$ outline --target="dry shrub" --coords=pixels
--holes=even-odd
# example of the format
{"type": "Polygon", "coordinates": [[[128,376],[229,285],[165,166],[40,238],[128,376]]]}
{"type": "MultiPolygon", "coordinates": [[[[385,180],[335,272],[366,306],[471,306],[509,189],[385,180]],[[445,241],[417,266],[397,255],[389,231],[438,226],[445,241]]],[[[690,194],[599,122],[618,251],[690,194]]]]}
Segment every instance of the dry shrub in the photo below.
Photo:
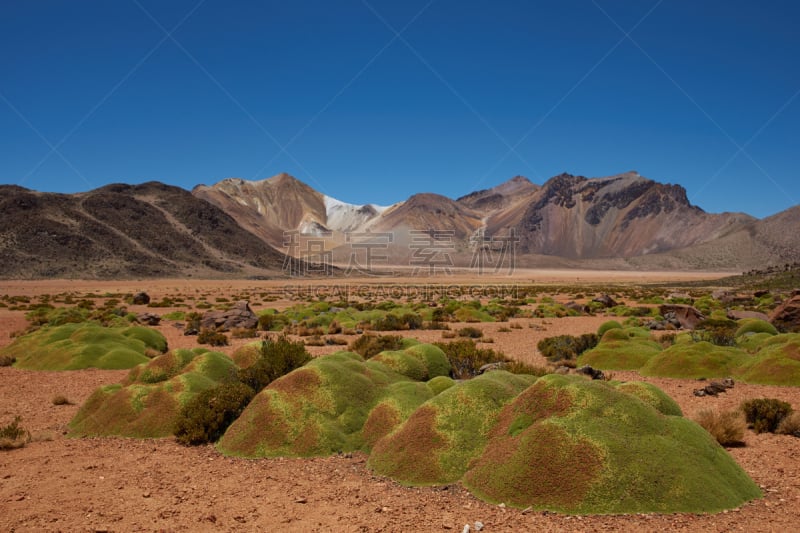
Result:
{"type": "Polygon", "coordinates": [[[784,418],[779,424],[776,432],[780,434],[793,435],[791,436],[800,437],[800,411],[795,411],[784,418]]]}
{"type": "Polygon", "coordinates": [[[744,434],[746,429],[746,423],[741,411],[732,411],[720,412],[713,410],[702,410],[695,416],[695,421],[706,430],[723,446],[743,445],[744,434]]]}
{"type": "Polygon", "coordinates": [[[63,395],[57,395],[52,398],[52,404],[57,406],[66,405],[71,405],[73,404],[68,398],[63,395]]]}
{"type": "Polygon", "coordinates": [[[231,330],[231,337],[236,339],[247,338],[253,338],[257,337],[255,328],[235,328],[231,330]]]}
{"type": "Polygon", "coordinates": [[[7,355],[3,355],[1,356],[0,357],[0,367],[6,367],[11,366],[16,362],[16,358],[12,356],[7,355]]]}
{"type": "Polygon", "coordinates": [[[350,344],[349,350],[357,353],[368,359],[384,351],[397,350],[402,349],[402,344],[403,338],[398,335],[384,335],[364,334],[350,344]]]}
{"type": "Polygon", "coordinates": [[[522,374],[533,375],[539,377],[552,373],[552,370],[541,366],[535,366],[519,361],[512,361],[503,367],[504,370],[514,374],[522,374]]]}
{"type": "Polygon", "coordinates": [[[228,339],[226,335],[222,333],[209,329],[202,329],[199,333],[197,340],[198,344],[208,344],[212,346],[228,346],[228,339]]]}
{"type": "Polygon", "coordinates": [[[444,339],[452,339],[456,337],[456,333],[452,331],[442,331],[442,333],[441,337],[444,339]]]}
{"type": "Polygon", "coordinates": [[[483,331],[479,328],[468,326],[458,330],[458,337],[465,337],[475,339],[483,337],[483,331]]]}
{"type": "Polygon", "coordinates": [[[325,341],[326,344],[331,345],[343,346],[348,344],[348,340],[342,337],[328,337],[325,341]]]}
{"type": "Polygon", "coordinates": [[[305,346],[325,346],[326,342],[323,338],[318,335],[314,335],[305,339],[305,346]]]}

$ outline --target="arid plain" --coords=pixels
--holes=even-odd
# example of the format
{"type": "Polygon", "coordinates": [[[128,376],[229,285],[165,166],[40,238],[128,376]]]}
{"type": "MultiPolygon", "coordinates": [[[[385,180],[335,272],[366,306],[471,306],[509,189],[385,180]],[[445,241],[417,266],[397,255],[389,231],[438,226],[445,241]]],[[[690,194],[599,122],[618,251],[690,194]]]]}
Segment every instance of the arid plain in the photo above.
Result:
{"type": "MultiPolygon", "coordinates": [[[[458,484],[438,487],[409,488],[367,470],[365,455],[358,453],[307,459],[243,459],[224,457],[213,446],[183,447],[172,439],[70,438],[65,435],[69,421],[98,386],[122,381],[128,370],[34,371],[0,367],[0,423],[6,424],[18,414],[34,439],[24,447],[0,453],[0,528],[7,531],[129,531],[137,530],[324,531],[459,531],[480,521],[486,531],[779,531],[800,527],[800,439],[791,436],[747,431],[744,444],[727,450],[763,491],[764,497],[720,513],[575,516],[517,509],[481,502],[458,484]],[[68,398],[72,405],[53,405],[56,394],[68,398]]],[[[568,302],[577,288],[588,298],[618,288],[699,281],[713,288],[721,273],[692,273],[530,270],[516,272],[513,277],[473,277],[465,272],[449,278],[428,278],[253,281],[205,280],[80,281],[62,280],[0,282],[0,294],[35,298],[45,294],[95,295],[99,305],[106,295],[145,291],[155,300],[202,295],[233,300],[245,295],[270,294],[270,298],[254,298],[250,305],[257,312],[267,307],[279,310],[322,295],[369,291],[396,299],[425,290],[436,292],[472,289],[471,298],[498,287],[537,286],[557,302],[568,302]]],[[[514,359],[541,367],[548,363],[536,350],[537,341],[554,335],[591,333],[612,316],[596,315],[553,318],[527,317],[475,324],[494,342],[486,345],[514,359]]],[[[745,399],[766,397],[781,399],[800,409],[800,388],[741,384],[716,397],[693,396],[696,380],[642,377],[631,371],[614,371],[614,380],[643,380],[658,386],[676,401],[689,419],[702,409],[735,409],[745,399]]],[[[0,347],[12,342],[11,334],[26,327],[25,311],[0,308],[0,347]]],[[[170,348],[197,347],[197,337],[187,336],[169,319],[155,326],[166,338],[170,348]]],[[[393,331],[426,342],[441,341],[442,330],[393,331]]],[[[164,314],[187,308],[181,307],[151,309],[144,305],[128,305],[128,311],[164,314]]],[[[308,346],[315,357],[340,350],[340,346],[308,346]]],[[[219,350],[228,354],[252,339],[235,339],[219,350]]],[[[448,325],[454,330],[469,324],[454,322],[448,325]]]]}

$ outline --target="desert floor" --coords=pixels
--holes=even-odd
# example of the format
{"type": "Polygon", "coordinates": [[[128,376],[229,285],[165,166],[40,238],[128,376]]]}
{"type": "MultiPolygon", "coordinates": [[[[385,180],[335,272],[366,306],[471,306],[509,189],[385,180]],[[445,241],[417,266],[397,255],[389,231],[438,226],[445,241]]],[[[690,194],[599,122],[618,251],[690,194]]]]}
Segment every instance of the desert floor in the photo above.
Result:
{"type": "MultiPolygon", "coordinates": [[[[35,439],[24,448],[0,453],[0,531],[135,531],[139,530],[332,531],[462,531],[465,524],[484,523],[484,531],[795,531],[800,529],[800,438],[748,432],[745,445],[728,451],[764,491],[764,498],[726,512],[710,515],[683,514],[661,515],[569,516],[537,511],[528,512],[480,502],[459,486],[408,488],[368,472],[363,454],[347,454],[328,458],[247,460],[222,457],[212,446],[185,448],[172,439],[142,440],[109,438],[73,439],[65,437],[66,427],[80,405],[98,385],[119,382],[128,371],[36,372],[0,367],[0,424],[6,424],[19,414],[35,439]],[[51,399],[56,395],[65,395],[74,405],[54,406],[51,399]]],[[[215,296],[233,296],[244,290],[286,293],[286,282],[161,280],[109,282],[52,280],[41,282],[0,282],[0,295],[147,291],[155,300],[165,295],[211,292],[215,296]]],[[[492,347],[520,360],[541,365],[546,361],[534,350],[538,339],[560,334],[594,332],[607,316],[554,319],[511,319],[523,328],[498,333],[499,324],[478,324],[495,341],[492,347]]],[[[614,372],[614,379],[644,379],[660,387],[678,402],[688,418],[705,408],[734,409],[746,398],[777,397],[800,409],[800,389],[739,384],[719,397],[696,398],[692,393],[698,382],[687,380],[642,378],[633,372],[614,372]]],[[[537,271],[518,275],[516,280],[497,278],[491,283],[624,284],[715,278],[717,274],[624,273],[559,271],[537,271]]],[[[27,325],[22,312],[1,308],[0,313],[0,347],[11,342],[9,334],[27,325]]],[[[196,337],[186,337],[167,320],[157,328],[167,337],[171,348],[196,346],[196,337]]],[[[403,332],[423,341],[440,340],[441,331],[403,332]]],[[[129,306],[132,312],[150,311],[162,314],[171,310],[129,306]]],[[[316,355],[337,350],[335,346],[308,348],[316,355]]],[[[221,351],[231,352],[247,340],[235,340],[221,351]]],[[[278,308],[292,304],[287,298],[267,304],[278,308]]],[[[349,281],[341,283],[368,284],[377,280],[349,281]]],[[[473,283],[467,277],[446,283],[473,283]]],[[[302,287],[314,287],[316,282],[301,282],[302,287]]]]}

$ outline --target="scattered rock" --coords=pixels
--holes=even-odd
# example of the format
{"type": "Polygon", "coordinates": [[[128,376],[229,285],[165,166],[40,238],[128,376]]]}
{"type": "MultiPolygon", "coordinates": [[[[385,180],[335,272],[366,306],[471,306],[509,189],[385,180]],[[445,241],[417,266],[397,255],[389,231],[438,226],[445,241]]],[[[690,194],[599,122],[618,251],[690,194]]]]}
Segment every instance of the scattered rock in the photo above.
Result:
{"type": "Polygon", "coordinates": [[[484,528],[484,524],[480,521],[477,521],[474,523],[474,527],[476,531],[480,531],[484,528]]]}
{"type": "Polygon", "coordinates": [[[212,311],[205,313],[200,323],[201,329],[210,329],[222,332],[228,331],[235,328],[252,329],[256,327],[258,323],[258,318],[252,310],[247,301],[238,301],[230,309],[223,311],[212,311]]]}
{"type": "Polygon", "coordinates": [[[738,320],[746,318],[753,318],[766,321],[769,321],[769,316],[760,312],[752,311],[728,310],[726,315],[728,319],[734,320],[738,320]]]}
{"type": "Polygon", "coordinates": [[[607,294],[602,294],[602,295],[593,299],[592,301],[600,303],[606,308],[610,308],[619,305],[616,301],[607,294]]]}
{"type": "Polygon", "coordinates": [[[139,292],[132,296],[132,305],[146,305],[150,303],[150,297],[147,293],[143,292],[139,292]]]}
{"type": "Polygon", "coordinates": [[[692,306],[679,304],[664,304],[660,306],[660,314],[665,318],[666,322],[675,325],[675,321],[682,329],[694,329],[698,323],[705,319],[704,315],[698,310],[692,306]]]}
{"type": "Polygon", "coordinates": [[[731,378],[726,378],[721,381],[713,381],[708,385],[700,389],[695,389],[693,392],[694,395],[699,397],[708,396],[717,396],[720,392],[725,392],[729,389],[734,387],[734,380],[731,378]]]}
{"type": "Polygon", "coordinates": [[[471,529],[469,524],[465,524],[463,530],[462,528],[462,533],[470,533],[470,531],[471,529]]]}
{"type": "Polygon", "coordinates": [[[695,300],[689,294],[685,293],[670,293],[667,297],[668,299],[672,299],[687,300],[692,302],[695,300]]]}
{"type": "Polygon", "coordinates": [[[136,316],[137,321],[142,324],[150,326],[156,326],[160,324],[161,317],[153,313],[145,312],[146,313],[141,313],[136,316]]]}
{"type": "Polygon", "coordinates": [[[786,332],[800,331],[800,295],[796,295],[784,302],[773,311],[768,320],[780,331],[788,331],[786,332]]]}
{"type": "Polygon", "coordinates": [[[488,372],[496,370],[501,370],[507,367],[509,363],[500,361],[500,362],[489,363],[482,366],[478,369],[478,375],[488,372]]]}
{"type": "Polygon", "coordinates": [[[716,290],[711,294],[712,298],[723,303],[728,303],[732,302],[734,298],[734,294],[730,291],[724,290],[716,290]]]}

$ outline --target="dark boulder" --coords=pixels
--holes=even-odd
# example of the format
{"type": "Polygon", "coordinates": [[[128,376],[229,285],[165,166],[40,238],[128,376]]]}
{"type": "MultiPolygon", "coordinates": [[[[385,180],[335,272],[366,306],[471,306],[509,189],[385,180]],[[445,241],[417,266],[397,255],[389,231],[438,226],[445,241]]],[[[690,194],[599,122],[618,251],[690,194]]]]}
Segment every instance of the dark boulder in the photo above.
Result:
{"type": "Polygon", "coordinates": [[[136,305],[146,305],[150,303],[150,297],[147,293],[143,292],[139,292],[132,296],[131,304],[136,305]]]}

